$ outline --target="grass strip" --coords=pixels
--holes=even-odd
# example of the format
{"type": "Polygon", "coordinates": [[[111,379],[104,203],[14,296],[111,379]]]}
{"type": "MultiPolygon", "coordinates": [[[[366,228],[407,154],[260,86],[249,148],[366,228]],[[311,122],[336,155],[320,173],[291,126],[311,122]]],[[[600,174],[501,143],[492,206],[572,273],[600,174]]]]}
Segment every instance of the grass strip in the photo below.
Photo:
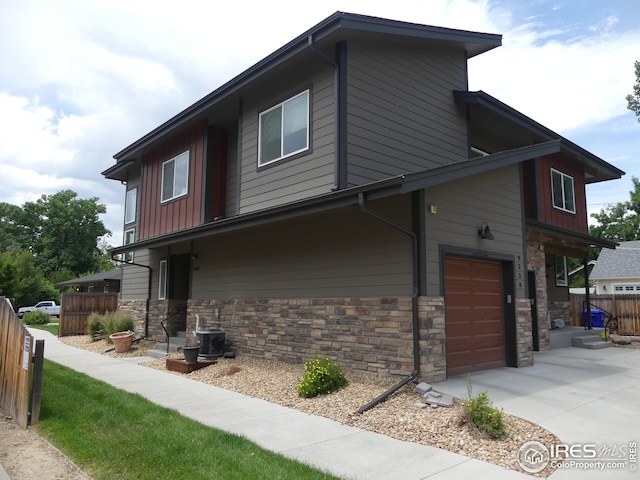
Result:
{"type": "Polygon", "coordinates": [[[28,325],[28,328],[33,328],[47,331],[51,333],[57,337],[58,336],[59,326],[58,324],[50,324],[46,325],[28,325]]]}
{"type": "Polygon", "coordinates": [[[51,361],[45,360],[41,411],[38,432],[96,480],[121,479],[152,480],[174,478],[213,479],[310,479],[337,479],[335,477],[303,464],[266,450],[239,436],[208,427],[182,416],[175,411],[154,404],[136,394],[131,394],[51,361]]]}

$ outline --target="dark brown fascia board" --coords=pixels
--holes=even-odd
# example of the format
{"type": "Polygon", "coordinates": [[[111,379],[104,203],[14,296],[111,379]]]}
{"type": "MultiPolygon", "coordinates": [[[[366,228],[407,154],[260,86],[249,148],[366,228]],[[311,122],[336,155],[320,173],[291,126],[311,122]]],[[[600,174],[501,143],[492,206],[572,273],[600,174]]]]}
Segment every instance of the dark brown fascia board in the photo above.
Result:
{"type": "Polygon", "coordinates": [[[300,35],[231,80],[179,113],[113,156],[117,160],[133,156],[160,136],[172,132],[213,106],[217,102],[230,95],[268,71],[281,64],[309,46],[311,40],[318,41],[341,29],[382,33],[461,43],[465,45],[468,57],[478,55],[501,45],[501,35],[449,29],[342,12],[336,12],[300,35]]]}
{"type": "Polygon", "coordinates": [[[618,244],[614,242],[589,235],[575,232],[534,220],[530,219],[526,219],[526,227],[544,233],[557,236],[564,239],[577,241],[583,244],[591,246],[615,249],[618,244]]]}
{"type": "Polygon", "coordinates": [[[405,176],[401,189],[403,192],[407,192],[437,185],[511,165],[562,151],[562,140],[553,140],[551,141],[501,152],[467,160],[457,163],[405,176]]]}
{"type": "Polygon", "coordinates": [[[563,143],[563,152],[579,160],[584,164],[603,172],[603,176],[591,181],[585,177],[585,183],[593,183],[606,180],[619,179],[625,172],[610,164],[604,160],[539,123],[483,91],[453,91],[454,97],[456,101],[467,104],[480,106],[503,118],[507,121],[526,129],[547,140],[561,139],[563,143]]]}
{"type": "Polygon", "coordinates": [[[135,163],[135,159],[129,159],[127,160],[121,161],[110,167],[102,172],[101,171],[101,175],[108,179],[117,180],[123,181],[126,180],[126,172],[131,165],[135,163]]]}
{"type": "Polygon", "coordinates": [[[403,181],[403,176],[398,176],[364,185],[328,193],[291,203],[231,217],[221,219],[184,230],[155,237],[110,249],[109,253],[116,254],[138,250],[145,248],[156,248],[187,241],[192,241],[201,238],[225,233],[315,214],[350,206],[358,206],[358,194],[369,192],[378,192],[378,197],[385,197],[400,193],[400,187],[403,181]]]}
{"type": "Polygon", "coordinates": [[[525,147],[426,171],[393,177],[364,185],[328,193],[288,204],[222,219],[185,230],[148,239],[114,248],[109,252],[115,254],[138,250],[144,248],[156,248],[176,243],[195,240],[204,237],[257,226],[358,204],[358,194],[365,193],[368,199],[373,200],[410,192],[517,163],[541,156],[561,151],[561,141],[556,141],[525,147]]]}

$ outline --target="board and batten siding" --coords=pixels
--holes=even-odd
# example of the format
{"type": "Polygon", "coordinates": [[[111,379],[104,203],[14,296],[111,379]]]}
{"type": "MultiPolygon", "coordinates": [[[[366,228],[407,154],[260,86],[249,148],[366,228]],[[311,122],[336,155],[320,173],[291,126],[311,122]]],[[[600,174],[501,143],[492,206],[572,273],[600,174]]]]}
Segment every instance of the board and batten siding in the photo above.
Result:
{"type": "Polygon", "coordinates": [[[467,130],[464,112],[454,103],[453,90],[466,88],[466,64],[463,51],[454,49],[387,44],[350,42],[348,46],[347,86],[348,98],[347,113],[348,147],[348,185],[359,185],[400,174],[419,171],[461,161],[467,159],[467,130]]]}
{"type": "Polygon", "coordinates": [[[259,93],[270,96],[267,102],[264,97],[245,98],[242,125],[240,200],[237,211],[240,214],[275,206],[330,192],[334,184],[334,148],[335,138],[334,73],[330,66],[323,66],[314,74],[312,79],[294,85],[288,80],[277,83],[278,88],[263,88],[259,93]],[[310,150],[297,156],[279,161],[258,169],[258,124],[260,112],[301,92],[309,88],[310,98],[310,150]]]}
{"type": "Polygon", "coordinates": [[[205,130],[205,124],[200,124],[192,127],[173,137],[152,152],[145,156],[144,163],[141,197],[141,204],[138,240],[153,237],[198,225],[202,223],[203,211],[203,194],[205,130]],[[187,150],[189,150],[189,169],[188,192],[186,196],[165,203],[161,203],[162,164],[187,150]]]}
{"type": "MultiPolygon", "coordinates": [[[[410,295],[412,290],[411,239],[363,213],[356,207],[349,207],[335,212],[283,222],[239,233],[231,234],[196,242],[194,248],[198,256],[192,278],[192,299],[273,298],[304,298],[393,296],[410,295]]],[[[403,224],[410,225],[410,202],[408,198],[395,198],[389,205],[376,209],[403,224]]]]}
{"type": "MultiPolygon", "coordinates": [[[[427,295],[441,295],[440,247],[456,247],[476,251],[485,251],[500,255],[513,256],[516,263],[519,255],[521,267],[526,269],[526,263],[523,258],[523,226],[520,187],[519,167],[515,165],[429,188],[426,192],[426,203],[438,206],[437,214],[427,216],[426,222],[427,256],[427,295]],[[482,222],[487,222],[495,238],[494,240],[481,240],[477,232],[482,222]]],[[[522,286],[516,285],[516,297],[525,297],[524,281],[522,286]]]]}

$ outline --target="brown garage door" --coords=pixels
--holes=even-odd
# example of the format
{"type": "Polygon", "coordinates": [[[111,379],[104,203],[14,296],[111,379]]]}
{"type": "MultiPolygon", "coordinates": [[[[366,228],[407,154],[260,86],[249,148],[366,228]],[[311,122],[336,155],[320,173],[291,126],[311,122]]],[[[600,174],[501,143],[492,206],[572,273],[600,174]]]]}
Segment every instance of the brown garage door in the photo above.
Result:
{"type": "Polygon", "coordinates": [[[454,375],[474,371],[505,366],[505,344],[502,266],[497,262],[484,261],[451,257],[447,257],[445,261],[446,341],[447,375],[454,375]]]}

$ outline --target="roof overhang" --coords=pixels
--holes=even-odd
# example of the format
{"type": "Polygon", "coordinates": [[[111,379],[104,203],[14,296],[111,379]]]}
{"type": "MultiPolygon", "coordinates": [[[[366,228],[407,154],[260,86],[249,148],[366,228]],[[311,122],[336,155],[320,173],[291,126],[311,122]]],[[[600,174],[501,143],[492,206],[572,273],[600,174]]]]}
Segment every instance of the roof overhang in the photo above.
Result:
{"type": "Polygon", "coordinates": [[[541,155],[551,154],[562,151],[563,142],[558,140],[503,152],[476,159],[466,159],[458,163],[416,173],[398,176],[364,185],[331,192],[299,201],[218,220],[181,231],[143,240],[111,249],[112,255],[147,248],[157,248],[230,232],[309,215],[322,213],[341,208],[358,205],[360,195],[365,195],[367,199],[373,200],[407,193],[519,163],[541,155]]]}
{"type": "Polygon", "coordinates": [[[527,137],[529,141],[544,142],[555,140],[560,140],[562,144],[562,152],[581,162],[584,166],[585,172],[585,183],[589,184],[609,180],[618,179],[626,173],[593,154],[493,97],[482,91],[473,92],[465,91],[454,91],[454,98],[459,103],[468,105],[472,115],[471,128],[495,125],[496,121],[500,121],[519,134],[527,137]]]}
{"type": "Polygon", "coordinates": [[[582,245],[584,249],[579,249],[563,245],[545,245],[545,250],[548,253],[571,256],[578,258],[583,258],[585,254],[588,254],[589,248],[594,247],[616,249],[617,243],[591,236],[587,234],[583,234],[533,220],[527,218],[526,223],[527,229],[534,230],[544,234],[564,240],[569,240],[582,245]]]}
{"type": "MultiPolygon", "coordinates": [[[[368,38],[372,35],[383,37],[387,35],[397,38],[405,38],[414,43],[421,40],[433,43],[441,42],[451,45],[457,45],[464,51],[468,59],[502,45],[502,35],[438,27],[341,12],[336,12],[212,92],[114,155],[118,163],[138,156],[160,138],[170,134],[199,119],[204,118],[207,111],[240,91],[270,71],[288,61],[297,55],[313,46],[323,43],[330,45],[346,39],[357,38],[368,38]]],[[[106,170],[103,175],[117,176],[117,166],[106,170]]]]}

